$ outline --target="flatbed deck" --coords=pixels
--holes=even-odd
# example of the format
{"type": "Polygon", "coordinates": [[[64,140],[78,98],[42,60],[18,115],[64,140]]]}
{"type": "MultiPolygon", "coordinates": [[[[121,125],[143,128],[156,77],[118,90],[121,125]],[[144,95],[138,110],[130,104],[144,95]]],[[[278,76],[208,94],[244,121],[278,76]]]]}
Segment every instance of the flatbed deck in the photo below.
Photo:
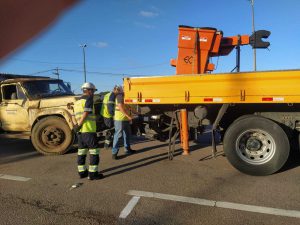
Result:
{"type": "Polygon", "coordinates": [[[140,77],[124,78],[125,104],[197,104],[230,103],[235,104],[239,103],[243,104],[248,103],[300,103],[300,69],[295,70],[285,70],[269,71],[247,72],[233,73],[211,74],[183,75],[140,77]]]}

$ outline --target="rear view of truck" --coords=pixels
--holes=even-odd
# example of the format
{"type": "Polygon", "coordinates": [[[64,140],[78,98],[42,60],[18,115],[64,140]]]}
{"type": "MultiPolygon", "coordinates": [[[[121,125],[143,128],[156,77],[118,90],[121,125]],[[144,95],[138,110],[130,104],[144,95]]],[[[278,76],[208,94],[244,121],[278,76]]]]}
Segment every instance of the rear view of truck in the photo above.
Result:
{"type": "Polygon", "coordinates": [[[241,172],[252,175],[267,175],[277,172],[286,162],[291,152],[291,147],[299,148],[300,114],[300,70],[245,72],[239,72],[240,64],[240,46],[249,44],[254,48],[267,48],[270,43],[262,41],[269,36],[270,32],[265,30],[257,31],[250,36],[246,35],[239,35],[231,37],[223,37],[223,32],[213,28],[199,28],[180,26],[178,41],[178,58],[171,60],[171,65],[176,66],[176,75],[170,76],[131,78],[124,78],[125,103],[140,105],[144,113],[149,116],[148,126],[157,133],[158,137],[168,136],[167,134],[173,126],[172,119],[176,111],[183,109],[187,110],[189,130],[197,134],[202,131],[205,126],[212,125],[212,136],[218,130],[221,134],[225,154],[230,163],[241,172]],[[214,69],[214,65],[208,60],[212,57],[227,55],[236,48],[236,73],[210,74],[214,69]]]}

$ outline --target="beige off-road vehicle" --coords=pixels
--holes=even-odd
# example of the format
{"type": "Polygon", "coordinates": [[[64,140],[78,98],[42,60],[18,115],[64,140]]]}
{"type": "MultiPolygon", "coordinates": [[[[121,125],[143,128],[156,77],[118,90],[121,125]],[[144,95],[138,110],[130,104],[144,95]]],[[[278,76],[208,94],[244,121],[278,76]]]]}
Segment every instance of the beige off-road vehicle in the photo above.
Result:
{"type": "Polygon", "coordinates": [[[0,82],[0,129],[7,132],[26,132],[30,133],[32,143],[36,150],[44,154],[48,155],[63,154],[72,146],[75,136],[72,130],[75,123],[72,106],[78,97],[73,94],[70,88],[61,80],[46,78],[16,78],[12,79],[5,79],[0,82]]]}

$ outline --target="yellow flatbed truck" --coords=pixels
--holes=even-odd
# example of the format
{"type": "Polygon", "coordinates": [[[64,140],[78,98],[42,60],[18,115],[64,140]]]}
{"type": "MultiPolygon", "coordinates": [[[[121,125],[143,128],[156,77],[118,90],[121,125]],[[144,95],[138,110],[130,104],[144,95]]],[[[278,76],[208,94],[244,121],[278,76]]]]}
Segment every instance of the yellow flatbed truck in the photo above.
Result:
{"type": "Polygon", "coordinates": [[[157,132],[158,136],[166,135],[172,116],[176,110],[187,109],[189,127],[197,132],[205,125],[212,125],[213,143],[214,150],[214,132],[218,129],[221,133],[225,155],[233,166],[244,173],[252,175],[267,175],[277,172],[286,162],[293,147],[299,148],[300,114],[300,70],[267,71],[249,72],[240,72],[216,74],[207,74],[214,69],[214,65],[209,63],[209,57],[229,54],[234,47],[237,51],[237,71],[239,71],[239,46],[245,44],[251,44],[253,48],[265,48],[270,44],[261,40],[271,34],[266,31],[259,31],[250,36],[223,37],[223,33],[212,28],[194,28],[183,26],[179,28],[179,48],[177,60],[172,60],[171,64],[177,67],[177,74],[172,76],[134,77],[124,79],[125,103],[140,105],[144,113],[149,116],[149,127],[157,132]]]}

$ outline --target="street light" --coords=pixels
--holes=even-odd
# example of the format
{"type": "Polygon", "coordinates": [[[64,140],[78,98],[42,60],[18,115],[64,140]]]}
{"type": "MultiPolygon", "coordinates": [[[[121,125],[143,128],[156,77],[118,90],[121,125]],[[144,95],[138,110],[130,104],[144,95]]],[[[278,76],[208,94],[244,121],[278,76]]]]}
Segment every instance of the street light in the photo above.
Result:
{"type": "MultiPolygon", "coordinates": [[[[251,5],[252,11],[252,30],[253,34],[255,32],[255,28],[254,15],[254,0],[249,0],[251,5]]],[[[254,67],[254,71],[256,71],[256,48],[253,48],[253,57],[254,67]]]]}
{"type": "Polygon", "coordinates": [[[88,46],[85,44],[81,44],[80,47],[82,47],[83,51],[83,59],[84,73],[84,82],[86,82],[86,69],[85,54],[85,48],[88,46]]]}

